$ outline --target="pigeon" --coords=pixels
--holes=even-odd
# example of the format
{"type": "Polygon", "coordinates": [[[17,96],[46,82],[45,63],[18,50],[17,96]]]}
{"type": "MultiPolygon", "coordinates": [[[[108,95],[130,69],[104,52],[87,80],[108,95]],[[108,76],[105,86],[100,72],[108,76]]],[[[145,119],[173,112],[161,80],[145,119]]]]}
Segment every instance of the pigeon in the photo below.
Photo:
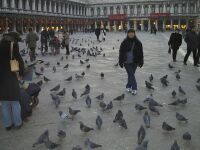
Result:
{"type": "Polygon", "coordinates": [[[179,80],[181,79],[180,74],[176,74],[176,79],[179,80]]]}
{"type": "Polygon", "coordinates": [[[184,95],[186,95],[186,92],[183,90],[181,86],[179,86],[179,92],[184,95]]]}
{"type": "Polygon", "coordinates": [[[180,150],[179,144],[178,146],[176,139],[173,144],[174,145],[172,145],[170,150],[180,150]]]}
{"type": "Polygon", "coordinates": [[[56,107],[57,109],[59,105],[60,105],[61,101],[58,95],[56,95],[52,93],[50,94],[53,101],[56,107]]]}
{"type": "Polygon", "coordinates": [[[60,111],[58,112],[61,119],[62,120],[66,120],[70,119],[73,120],[73,118],[69,115],[71,114],[68,114],[62,111],[60,111]]]}
{"type": "Polygon", "coordinates": [[[90,64],[89,63],[86,67],[88,70],[90,68],[90,64]]]}
{"type": "Polygon", "coordinates": [[[49,140],[49,132],[47,129],[45,132],[41,134],[35,143],[34,143],[32,147],[35,147],[37,145],[42,144],[49,140]]]}
{"type": "Polygon", "coordinates": [[[85,76],[85,72],[83,72],[80,74],[84,77],[85,76]]]}
{"type": "Polygon", "coordinates": [[[53,73],[57,72],[56,71],[56,67],[54,65],[53,67],[53,73]]]}
{"type": "Polygon", "coordinates": [[[41,79],[40,82],[39,80],[36,84],[39,86],[42,86],[43,82],[41,79]]]}
{"type": "Polygon", "coordinates": [[[162,85],[164,86],[168,86],[169,82],[167,79],[168,78],[162,77],[160,80],[162,85]]]}
{"type": "Polygon", "coordinates": [[[119,63],[115,63],[117,64],[114,64],[114,67],[118,67],[119,63]]]}
{"type": "Polygon", "coordinates": [[[44,64],[45,66],[49,67],[50,63],[51,62],[48,62],[44,64]]]}
{"type": "Polygon", "coordinates": [[[84,78],[84,76],[82,75],[75,74],[75,78],[78,80],[80,80],[84,78]]]}
{"type": "Polygon", "coordinates": [[[72,91],[72,97],[75,99],[77,99],[77,94],[74,88],[72,91]]]}
{"type": "Polygon", "coordinates": [[[85,101],[88,108],[92,107],[91,106],[91,101],[92,103],[90,96],[89,95],[87,96],[85,101]]]}
{"type": "Polygon", "coordinates": [[[145,80],[145,84],[148,89],[153,90],[154,90],[154,88],[152,84],[150,82],[146,81],[145,80]]]}
{"type": "Polygon", "coordinates": [[[148,142],[149,141],[144,141],[142,144],[137,146],[135,150],[147,150],[148,142]]]}
{"type": "Polygon", "coordinates": [[[57,62],[57,66],[60,66],[60,62],[57,62]]]}
{"type": "Polygon", "coordinates": [[[44,67],[41,67],[40,70],[42,74],[44,71],[44,67]]]}
{"type": "Polygon", "coordinates": [[[190,133],[188,132],[187,132],[183,134],[183,139],[187,141],[190,141],[192,137],[190,133]]]}
{"type": "Polygon", "coordinates": [[[149,78],[149,81],[152,82],[153,80],[153,75],[151,74],[149,78]]]}
{"type": "Polygon", "coordinates": [[[157,115],[161,115],[160,114],[157,108],[154,106],[150,104],[149,105],[149,110],[157,114],[157,115]]]}
{"type": "Polygon", "coordinates": [[[93,149],[98,148],[103,146],[98,144],[97,144],[91,141],[89,141],[91,140],[87,138],[85,142],[85,145],[89,147],[87,148],[93,149]]]}
{"type": "Polygon", "coordinates": [[[176,129],[165,122],[163,122],[162,127],[163,130],[168,131],[172,131],[176,129]]]}
{"type": "Polygon", "coordinates": [[[72,76],[71,76],[66,79],[64,80],[67,81],[72,81],[72,76]]]}
{"type": "Polygon", "coordinates": [[[148,108],[136,103],[135,105],[135,109],[139,111],[146,109],[148,108]]]}
{"type": "Polygon", "coordinates": [[[151,119],[147,111],[145,111],[145,113],[143,117],[143,120],[146,128],[150,128],[150,121],[151,119]]]}
{"type": "Polygon", "coordinates": [[[102,101],[99,103],[99,105],[104,111],[107,105],[102,101]]]}
{"type": "Polygon", "coordinates": [[[144,127],[141,125],[140,129],[139,129],[137,134],[138,138],[138,144],[140,145],[143,141],[146,135],[146,133],[144,127]]]}
{"type": "Polygon", "coordinates": [[[80,64],[84,64],[85,63],[81,60],[80,59],[80,64]]]}
{"type": "Polygon", "coordinates": [[[51,92],[54,91],[58,91],[60,88],[60,84],[59,84],[50,90],[51,92]]]}
{"type": "Polygon", "coordinates": [[[118,122],[121,127],[125,129],[128,129],[127,124],[125,120],[126,119],[121,118],[118,122]]]}
{"type": "Polygon", "coordinates": [[[81,131],[86,133],[91,131],[94,130],[94,129],[83,124],[84,123],[80,121],[79,124],[80,122],[80,129],[81,131]]]}
{"type": "Polygon", "coordinates": [[[105,78],[104,77],[104,73],[102,71],[100,75],[101,79],[105,78]]]}
{"type": "Polygon", "coordinates": [[[111,110],[113,108],[113,104],[111,100],[109,104],[108,103],[105,109],[104,110],[104,111],[109,110],[111,110]]]}
{"type": "Polygon", "coordinates": [[[90,88],[88,89],[85,88],[85,91],[81,94],[80,98],[81,97],[85,95],[88,95],[90,92],[90,88]]]}
{"type": "Polygon", "coordinates": [[[42,76],[43,74],[35,71],[35,75],[38,77],[42,76]]]}
{"type": "Polygon", "coordinates": [[[124,92],[123,94],[113,99],[115,101],[120,101],[124,100],[125,96],[124,92]]]}
{"type": "Polygon", "coordinates": [[[144,104],[146,102],[150,102],[148,101],[153,100],[153,94],[148,95],[144,100],[144,104]]]}
{"type": "Polygon", "coordinates": [[[102,93],[95,98],[98,100],[103,100],[104,98],[104,93],[102,93]]]}
{"type": "Polygon", "coordinates": [[[177,112],[176,113],[176,119],[179,121],[183,122],[187,122],[189,120],[187,119],[181,114],[177,112]]]}
{"type": "Polygon", "coordinates": [[[104,53],[103,56],[104,57],[107,55],[104,53]]]}
{"type": "Polygon", "coordinates": [[[57,136],[62,139],[66,137],[66,132],[62,130],[60,130],[57,132],[57,136]]]}
{"type": "Polygon", "coordinates": [[[187,100],[188,102],[187,98],[181,100],[179,99],[178,98],[179,104],[185,105],[186,103],[187,105],[187,100]]]}
{"type": "Polygon", "coordinates": [[[195,87],[196,87],[199,92],[200,90],[200,85],[195,85],[195,87]]]}
{"type": "Polygon", "coordinates": [[[179,70],[174,73],[176,74],[180,74],[181,72],[181,70],[179,70]]]}
{"type": "Polygon", "coordinates": [[[173,98],[177,97],[176,96],[176,91],[174,90],[173,89],[172,93],[171,93],[173,98]]]}
{"type": "Polygon", "coordinates": [[[103,123],[103,121],[101,117],[99,116],[97,116],[96,121],[97,128],[100,130],[103,123]]]}
{"type": "Polygon", "coordinates": [[[64,59],[63,55],[60,59],[60,61],[63,61],[64,59]]]}
{"type": "Polygon", "coordinates": [[[52,80],[48,79],[45,75],[43,78],[45,82],[48,82],[52,80]]]}
{"type": "Polygon", "coordinates": [[[198,78],[197,81],[197,83],[200,83],[200,78],[198,78]]]}
{"type": "Polygon", "coordinates": [[[69,64],[68,64],[64,66],[63,69],[67,69],[69,66],[69,64]]]}
{"type": "Polygon", "coordinates": [[[72,150],[81,150],[83,149],[79,146],[81,145],[77,145],[73,147],[72,150]]]}
{"type": "Polygon", "coordinates": [[[84,62],[89,62],[89,58],[84,60],[86,61],[84,62]]]}
{"type": "Polygon", "coordinates": [[[53,149],[54,149],[60,146],[60,144],[57,144],[49,140],[45,142],[45,144],[46,148],[50,150],[53,149]]]}
{"type": "Polygon", "coordinates": [[[171,70],[172,69],[174,68],[175,67],[170,64],[168,64],[168,66],[171,70]]]}
{"type": "Polygon", "coordinates": [[[69,113],[71,116],[75,116],[76,115],[80,112],[82,111],[80,110],[73,110],[70,106],[69,108],[69,113]]]}
{"type": "Polygon", "coordinates": [[[123,114],[121,110],[118,110],[117,114],[116,115],[114,121],[113,119],[113,123],[115,123],[122,119],[123,118],[123,114]]]}
{"type": "Polygon", "coordinates": [[[66,89],[64,87],[63,90],[57,93],[58,96],[64,96],[66,93],[66,89]]]}

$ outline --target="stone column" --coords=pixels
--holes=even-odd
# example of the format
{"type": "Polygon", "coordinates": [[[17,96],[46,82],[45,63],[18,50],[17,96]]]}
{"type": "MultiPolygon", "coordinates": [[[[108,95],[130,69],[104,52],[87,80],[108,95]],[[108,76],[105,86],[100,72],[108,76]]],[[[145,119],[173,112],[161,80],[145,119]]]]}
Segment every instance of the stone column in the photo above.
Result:
{"type": "Polygon", "coordinates": [[[181,29],[181,20],[179,16],[178,21],[178,29],[181,29]]]}
{"type": "Polygon", "coordinates": [[[121,5],[120,8],[120,14],[123,14],[123,7],[125,6],[121,5]]]}
{"type": "Polygon", "coordinates": [[[16,31],[16,18],[14,18],[13,27],[13,31],[16,31]]]}
{"type": "Polygon", "coordinates": [[[151,12],[151,5],[148,5],[148,13],[150,16],[151,12]]]}
{"type": "Polygon", "coordinates": [[[19,0],[19,9],[22,9],[22,0],[19,0]]]}
{"type": "Polygon", "coordinates": [[[134,5],[134,14],[137,15],[137,5],[134,5]]]}
{"type": "Polygon", "coordinates": [[[187,17],[186,22],[186,28],[189,28],[189,21],[187,17]]]}
{"type": "Polygon", "coordinates": [[[38,0],[38,11],[41,11],[41,0],[38,0]]]}
{"type": "Polygon", "coordinates": [[[130,5],[127,5],[127,13],[129,17],[130,14],[130,5]]]}
{"type": "Polygon", "coordinates": [[[104,14],[104,8],[102,7],[100,7],[100,15],[103,16],[104,14]]]}
{"type": "Polygon", "coordinates": [[[35,0],[32,0],[32,10],[35,11],[35,0]]]}
{"type": "Polygon", "coordinates": [[[116,32],[117,31],[116,22],[115,20],[114,22],[114,31],[116,32]]]}
{"type": "Polygon", "coordinates": [[[186,10],[187,15],[189,12],[189,3],[187,1],[186,10]]]}
{"type": "Polygon", "coordinates": [[[110,7],[107,7],[107,15],[110,15],[110,7]]]}
{"type": "Polygon", "coordinates": [[[182,9],[181,8],[182,4],[178,4],[178,13],[181,14],[182,13],[182,9]]]}
{"type": "Polygon", "coordinates": [[[109,22],[108,20],[107,25],[109,32],[111,29],[110,25],[110,21],[109,22]]]}
{"type": "Polygon", "coordinates": [[[46,12],[47,12],[47,7],[46,0],[44,0],[44,4],[43,8],[44,6],[43,11],[46,12]]]}
{"type": "Polygon", "coordinates": [[[29,1],[30,0],[26,0],[25,7],[26,10],[30,10],[29,1]]]}
{"type": "Polygon", "coordinates": [[[156,18],[155,25],[155,26],[158,31],[158,20],[156,18]]]}
{"type": "MultiPolygon", "coordinates": [[[[7,8],[7,0],[3,0],[3,8],[7,8]]],[[[21,2],[23,1],[21,0],[20,0],[21,2]]]]}
{"type": "Polygon", "coordinates": [[[170,13],[173,14],[174,14],[174,6],[175,5],[171,4],[170,13]]]}
{"type": "Polygon", "coordinates": [[[141,31],[144,31],[144,20],[141,20],[141,31]]]}
{"type": "Polygon", "coordinates": [[[97,27],[97,21],[95,21],[95,30],[97,27]]]}
{"type": "MultiPolygon", "coordinates": [[[[11,0],[11,8],[14,9],[15,7],[15,1],[13,0],[11,0]]],[[[4,0],[4,1],[5,1],[6,0],[4,0]]]]}
{"type": "Polygon", "coordinates": [[[130,29],[130,22],[131,21],[127,20],[127,29],[130,29]]]}
{"type": "Polygon", "coordinates": [[[124,29],[123,26],[123,22],[122,20],[120,24],[122,31],[124,29]]]}
{"type": "Polygon", "coordinates": [[[54,6],[54,13],[57,13],[57,11],[56,7],[57,3],[55,1],[54,6]]]}
{"type": "Polygon", "coordinates": [[[63,11],[62,14],[66,14],[64,13],[66,12],[65,5],[66,7],[65,2],[62,7],[63,7],[63,11]]]}
{"type": "Polygon", "coordinates": [[[170,22],[170,27],[172,31],[173,29],[173,19],[171,17],[170,22]]]}
{"type": "Polygon", "coordinates": [[[148,31],[152,30],[151,29],[151,20],[149,18],[148,23],[148,31]]]}
{"type": "Polygon", "coordinates": [[[58,13],[61,13],[61,3],[59,1],[58,6],[58,13]]]}
{"type": "Polygon", "coordinates": [[[163,19],[163,28],[164,32],[166,28],[166,21],[167,20],[163,19]]]}
{"type": "Polygon", "coordinates": [[[155,13],[159,13],[159,6],[160,5],[156,4],[155,13]]]}
{"type": "Polygon", "coordinates": [[[166,4],[164,4],[163,9],[163,13],[166,13],[166,4]]]}
{"type": "Polygon", "coordinates": [[[141,15],[144,15],[144,5],[142,5],[141,10],[141,15]]]}
{"type": "Polygon", "coordinates": [[[137,20],[134,20],[134,30],[137,31],[137,20]]]}

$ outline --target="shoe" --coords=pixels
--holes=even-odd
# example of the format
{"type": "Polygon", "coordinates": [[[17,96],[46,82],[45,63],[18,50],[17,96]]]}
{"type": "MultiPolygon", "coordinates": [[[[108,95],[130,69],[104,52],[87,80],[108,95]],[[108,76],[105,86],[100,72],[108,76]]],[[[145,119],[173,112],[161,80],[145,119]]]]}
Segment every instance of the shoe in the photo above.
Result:
{"type": "Polygon", "coordinates": [[[199,67],[199,65],[198,64],[194,64],[195,67],[199,67]]]}
{"type": "Polygon", "coordinates": [[[23,124],[22,122],[21,125],[17,126],[14,127],[17,129],[22,129],[20,128],[24,125],[23,124]]]}
{"type": "Polygon", "coordinates": [[[7,127],[4,128],[8,131],[10,131],[13,127],[15,125],[12,124],[11,126],[7,127]]]}
{"type": "Polygon", "coordinates": [[[132,93],[134,95],[138,94],[137,93],[137,90],[132,90],[131,94],[132,93]]]}
{"type": "Polygon", "coordinates": [[[173,60],[173,62],[177,62],[177,60],[173,60]]]}
{"type": "Polygon", "coordinates": [[[132,91],[132,89],[130,88],[126,88],[126,91],[131,93],[132,91]]]}
{"type": "Polygon", "coordinates": [[[187,65],[187,63],[185,62],[182,63],[185,65],[187,65]]]}

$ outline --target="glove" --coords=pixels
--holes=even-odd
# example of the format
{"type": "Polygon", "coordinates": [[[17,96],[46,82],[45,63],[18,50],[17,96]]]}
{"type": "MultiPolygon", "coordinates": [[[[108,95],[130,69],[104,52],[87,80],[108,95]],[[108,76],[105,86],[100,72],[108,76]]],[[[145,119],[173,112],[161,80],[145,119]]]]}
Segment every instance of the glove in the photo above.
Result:
{"type": "Polygon", "coordinates": [[[123,63],[119,63],[119,65],[122,69],[124,65],[123,63]]]}
{"type": "Polygon", "coordinates": [[[137,65],[141,68],[143,67],[143,64],[141,64],[137,65]]]}

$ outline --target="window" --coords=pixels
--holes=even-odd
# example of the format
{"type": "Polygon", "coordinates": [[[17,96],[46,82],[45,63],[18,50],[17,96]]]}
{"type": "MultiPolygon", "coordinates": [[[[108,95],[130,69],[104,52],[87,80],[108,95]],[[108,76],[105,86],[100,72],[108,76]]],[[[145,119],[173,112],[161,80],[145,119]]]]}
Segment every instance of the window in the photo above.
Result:
{"type": "Polygon", "coordinates": [[[54,12],[54,8],[55,2],[52,2],[51,6],[52,12],[54,12]]]}
{"type": "Polygon", "coordinates": [[[163,13],[163,6],[161,5],[159,5],[159,13],[163,13]]]}
{"type": "Polygon", "coordinates": [[[126,14],[127,14],[127,6],[124,6],[123,9],[123,13],[126,14]]]}
{"type": "Polygon", "coordinates": [[[44,11],[44,1],[41,1],[41,10],[44,11]]]}
{"type": "Polygon", "coordinates": [[[152,5],[151,10],[152,13],[155,13],[155,5],[152,5]]]}
{"type": "Polygon", "coordinates": [[[118,15],[119,13],[120,15],[120,7],[118,5],[116,9],[118,15]]]}
{"type": "Polygon", "coordinates": [[[104,7],[104,16],[108,15],[107,14],[107,7],[104,7]]]}
{"type": "MultiPolygon", "coordinates": [[[[38,0],[35,0],[35,9],[38,10],[38,0]]],[[[52,4],[52,6],[53,6],[53,5],[52,4]]]]}
{"type": "Polygon", "coordinates": [[[7,7],[10,8],[11,6],[11,0],[7,0],[7,7]]]}
{"type": "Polygon", "coordinates": [[[178,14],[178,7],[177,3],[174,7],[174,13],[177,14],[178,14]]]}
{"type": "Polygon", "coordinates": [[[59,7],[59,3],[56,3],[56,11],[58,14],[59,7]]]}
{"type": "Polygon", "coordinates": [[[113,15],[113,7],[110,7],[110,15],[113,15]]]}
{"type": "Polygon", "coordinates": [[[94,16],[94,8],[91,8],[91,16],[94,16]]]}
{"type": "Polygon", "coordinates": [[[23,0],[22,3],[22,8],[25,9],[26,7],[26,0],[23,0]]]}
{"type": "Polygon", "coordinates": [[[140,15],[141,13],[141,6],[139,4],[137,7],[137,15],[140,15]]]}
{"type": "MultiPolygon", "coordinates": [[[[19,8],[18,5],[18,0],[16,0],[14,1],[15,5],[14,3],[15,7],[16,8],[18,9],[19,8]]],[[[31,8],[31,7],[30,6],[30,8],[31,8]]]]}
{"type": "Polygon", "coordinates": [[[134,13],[134,6],[130,6],[130,14],[133,15],[134,13]]]}
{"type": "Polygon", "coordinates": [[[182,7],[182,13],[186,13],[186,4],[183,4],[182,7]]]}
{"type": "Polygon", "coordinates": [[[166,10],[167,13],[170,13],[170,5],[167,5],[166,10]]]}
{"type": "Polygon", "coordinates": [[[148,13],[148,6],[146,4],[144,7],[144,14],[147,15],[148,13]]]}
{"type": "Polygon", "coordinates": [[[97,15],[100,16],[100,8],[97,8],[97,15]]]}
{"type": "Polygon", "coordinates": [[[195,4],[191,3],[189,9],[190,7],[189,13],[194,13],[195,12],[194,8],[195,10],[194,5],[195,4]]]}

